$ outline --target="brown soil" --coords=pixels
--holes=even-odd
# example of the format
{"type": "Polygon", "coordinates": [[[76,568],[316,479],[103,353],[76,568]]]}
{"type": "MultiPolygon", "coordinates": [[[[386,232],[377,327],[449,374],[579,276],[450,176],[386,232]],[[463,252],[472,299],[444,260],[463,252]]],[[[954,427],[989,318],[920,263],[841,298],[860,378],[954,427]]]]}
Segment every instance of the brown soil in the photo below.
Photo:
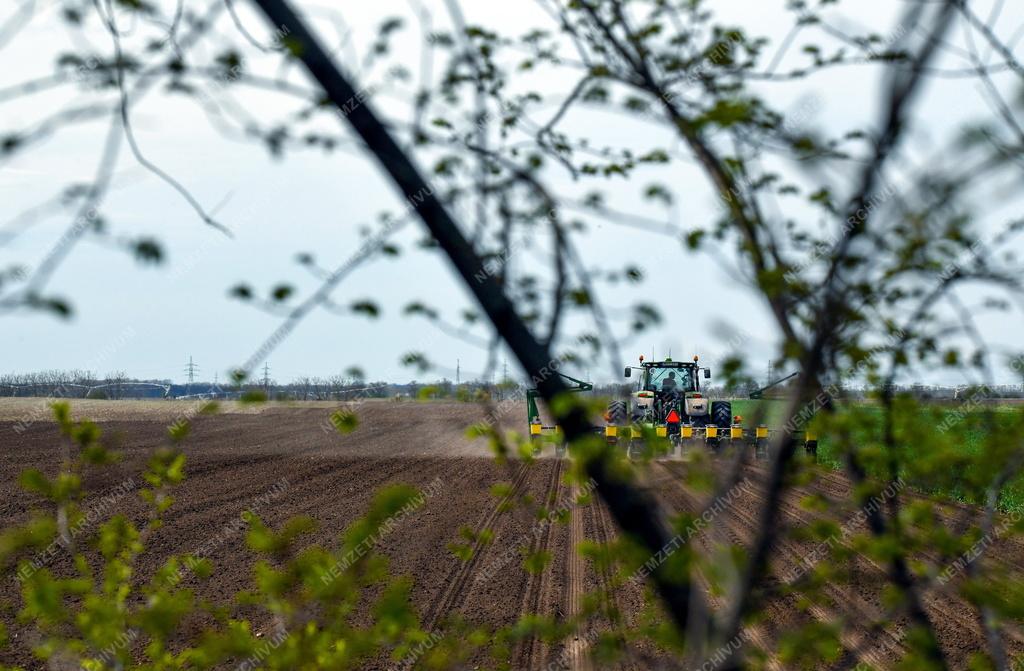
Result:
{"type": "MultiPolygon", "coordinates": [[[[538,612],[564,619],[580,611],[585,593],[607,591],[606,607],[630,625],[638,625],[644,605],[643,586],[635,581],[613,589],[614,576],[599,570],[573,550],[584,538],[607,543],[617,536],[614,524],[604,505],[571,506],[575,492],[565,483],[569,462],[544,456],[532,465],[495,462],[484,442],[465,438],[465,429],[483,418],[482,408],[470,404],[373,401],[358,406],[359,428],[342,437],[328,424],[333,405],[234,407],[226,414],[196,417],[184,449],[188,457],[187,479],[178,489],[164,527],[153,535],[138,570],[140,580],[149,579],[162,557],[204,550],[216,568],[210,580],[187,579],[200,597],[226,603],[234,592],[251,586],[251,556],[244,548],[243,531],[233,524],[246,509],[254,509],[271,527],[301,513],[313,517],[319,526],[309,540],[331,548],[346,526],[365,511],[374,492],[385,484],[401,482],[424,488],[439,481],[438,492],[381,541],[377,549],[389,557],[393,572],[414,578],[413,598],[426,630],[437,630],[459,618],[494,627],[509,625],[523,613],[538,612]],[[448,551],[462,527],[494,533],[489,543],[479,543],[467,562],[448,551]],[[511,483],[514,499],[532,498],[535,503],[507,510],[489,491],[498,482],[511,483]],[[524,571],[519,547],[551,554],[548,569],[537,574],[524,571]],[[570,508],[569,523],[539,524],[535,514],[537,505],[570,508]]],[[[774,653],[780,638],[800,623],[841,622],[846,655],[835,668],[852,668],[861,660],[886,669],[903,652],[903,623],[878,630],[870,626],[882,613],[883,568],[859,554],[850,562],[848,577],[829,588],[823,601],[805,604],[794,595],[769,595],[766,617],[749,630],[751,644],[774,653]]],[[[42,499],[24,493],[17,484],[18,474],[30,466],[54,475],[60,463],[64,443],[52,423],[40,418],[22,422],[24,407],[0,409],[0,451],[0,526],[24,521],[31,510],[43,507],[42,499]]],[[[114,404],[75,407],[75,412],[105,418],[100,426],[117,444],[123,461],[86,478],[86,488],[101,495],[131,482],[137,490],[147,458],[165,440],[167,423],[180,416],[185,406],[170,401],[137,406],[135,418],[114,404]]],[[[841,474],[825,472],[813,483],[791,491],[781,510],[784,533],[771,563],[775,582],[781,582],[815,545],[793,539],[788,531],[806,525],[817,516],[799,507],[799,499],[813,491],[836,503],[830,515],[841,522],[853,515],[848,481],[841,474]]],[[[965,668],[969,654],[984,646],[975,611],[949,593],[931,589],[925,600],[953,668],[965,668]]],[[[764,477],[763,466],[754,463],[743,472],[750,484],[698,539],[698,548],[711,553],[720,541],[749,547],[761,509],[757,488],[764,477]]],[[[608,623],[605,615],[593,619],[576,639],[556,645],[528,639],[513,648],[509,662],[513,669],[594,668],[587,651],[608,623]]],[[[644,473],[644,483],[669,511],[701,511],[708,498],[682,486],[686,461],[653,463],[644,473]]],[[[0,585],[0,617],[8,628],[12,642],[0,652],[1,663],[41,668],[31,653],[32,635],[12,617],[20,601],[15,578],[8,571],[0,585]]],[[[679,668],[648,644],[630,644],[617,669],[679,668]]],[[[1002,541],[991,548],[991,560],[1012,571],[1024,570],[1024,547],[1002,541]]],[[[141,521],[144,508],[133,493],[116,500],[116,511],[141,521]]],[[[522,430],[523,407],[500,406],[502,426],[522,430]]],[[[951,505],[940,512],[950,521],[977,511],[951,505]]],[[[1011,653],[1024,652],[1024,639],[1016,629],[1009,634],[1011,653]]],[[[57,572],[70,568],[67,556],[57,555],[49,567],[57,572]]],[[[491,664],[482,657],[469,660],[469,669],[491,664]]],[[[385,661],[367,668],[387,668],[385,661]]]]}

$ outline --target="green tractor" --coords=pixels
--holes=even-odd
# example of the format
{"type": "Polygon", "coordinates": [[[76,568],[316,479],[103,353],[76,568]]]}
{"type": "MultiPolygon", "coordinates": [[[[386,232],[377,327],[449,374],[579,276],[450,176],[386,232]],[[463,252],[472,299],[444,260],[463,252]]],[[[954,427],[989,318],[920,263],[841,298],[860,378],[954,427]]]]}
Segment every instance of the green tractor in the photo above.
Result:
{"type": "MultiPolygon", "coordinates": [[[[699,440],[716,453],[723,444],[734,447],[753,446],[755,457],[766,457],[771,430],[763,423],[748,431],[743,427],[741,417],[733,416],[731,401],[709,399],[701,387],[701,381],[711,379],[711,369],[700,366],[698,356],[691,362],[674,361],[670,358],[660,361],[646,361],[640,356],[640,366],[626,366],[624,376],[631,379],[638,370],[637,383],[627,400],[615,400],[610,403],[605,414],[604,435],[608,441],[625,447],[627,456],[637,456],[646,445],[645,437],[652,434],[660,439],[657,450],[667,456],[670,450],[673,454],[685,441],[688,445],[699,440]]],[[[530,438],[535,456],[540,455],[544,444],[554,444],[555,457],[565,457],[567,447],[560,426],[543,425],[537,389],[527,389],[526,396],[530,438]]],[[[588,392],[593,390],[592,384],[556,371],[568,384],[570,392],[588,392]]],[[[800,431],[806,451],[816,456],[818,439],[809,429],[800,431]]],[[[793,373],[751,393],[750,399],[763,398],[764,392],[794,377],[793,373]]]]}
{"type": "Polygon", "coordinates": [[[733,427],[731,402],[721,400],[711,400],[701,390],[700,382],[711,377],[710,369],[701,367],[697,356],[690,362],[675,361],[670,358],[660,361],[646,361],[640,356],[640,366],[626,366],[625,377],[633,377],[633,371],[639,371],[636,387],[627,400],[617,400],[610,403],[605,416],[607,437],[626,445],[628,452],[632,455],[636,438],[642,437],[644,428],[668,440],[673,449],[683,441],[702,437],[710,447],[716,450],[722,437],[728,438],[733,427]]]}

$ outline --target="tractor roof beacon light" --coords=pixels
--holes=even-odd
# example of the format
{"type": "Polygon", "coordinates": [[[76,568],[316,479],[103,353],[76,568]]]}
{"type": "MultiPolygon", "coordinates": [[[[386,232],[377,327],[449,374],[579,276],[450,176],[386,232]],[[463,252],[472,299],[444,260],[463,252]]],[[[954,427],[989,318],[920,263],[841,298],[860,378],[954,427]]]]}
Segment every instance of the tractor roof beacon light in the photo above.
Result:
{"type": "Polygon", "coordinates": [[[694,362],[698,362],[699,358],[697,355],[694,355],[693,360],[694,362]]]}
{"type": "Polygon", "coordinates": [[[640,363],[642,364],[644,360],[644,356],[642,355],[640,355],[639,358],[640,363]]]}

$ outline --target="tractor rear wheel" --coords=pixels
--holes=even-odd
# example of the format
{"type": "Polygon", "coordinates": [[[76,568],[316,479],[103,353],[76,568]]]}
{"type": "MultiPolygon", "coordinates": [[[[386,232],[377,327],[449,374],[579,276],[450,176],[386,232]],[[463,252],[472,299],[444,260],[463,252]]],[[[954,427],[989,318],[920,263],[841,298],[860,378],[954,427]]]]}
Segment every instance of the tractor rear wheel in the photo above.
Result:
{"type": "Polygon", "coordinates": [[[613,426],[625,426],[628,422],[628,416],[627,405],[625,401],[617,400],[610,403],[607,410],[607,424],[613,426]]]}
{"type": "Polygon", "coordinates": [[[728,401],[714,401],[711,405],[711,423],[721,429],[728,429],[731,427],[733,418],[731,410],[731,403],[728,401]]]}

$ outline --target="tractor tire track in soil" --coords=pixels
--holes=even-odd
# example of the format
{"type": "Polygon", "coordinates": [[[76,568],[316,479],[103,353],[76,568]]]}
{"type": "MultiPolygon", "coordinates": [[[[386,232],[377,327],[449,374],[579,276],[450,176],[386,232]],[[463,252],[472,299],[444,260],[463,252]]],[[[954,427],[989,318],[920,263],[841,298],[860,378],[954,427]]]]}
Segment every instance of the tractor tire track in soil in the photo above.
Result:
{"type": "MultiPolygon", "coordinates": [[[[607,631],[613,626],[612,621],[617,605],[609,567],[591,562],[587,565],[588,573],[586,584],[589,592],[596,593],[600,599],[600,609],[596,617],[592,617],[585,630],[585,638],[589,643],[586,652],[590,657],[590,648],[600,633],[607,631]]],[[[583,527],[585,538],[606,547],[610,539],[603,522],[603,503],[595,496],[591,503],[584,508],[583,527]]],[[[594,665],[593,659],[590,664],[594,665]]]]}
{"type": "MultiPolygon", "coordinates": [[[[462,605],[467,592],[467,585],[476,567],[480,562],[489,543],[482,539],[477,539],[472,546],[472,553],[468,559],[464,561],[453,558],[455,562],[449,570],[444,581],[445,587],[424,610],[423,621],[425,629],[434,630],[442,623],[442,619],[456,610],[462,605]]],[[[524,493],[530,472],[529,465],[519,464],[511,484],[511,490],[489,509],[472,529],[479,534],[491,533],[498,517],[524,493]]]]}
{"type": "MultiPolygon", "coordinates": [[[[613,566],[601,566],[596,570],[599,588],[604,600],[603,605],[611,618],[618,621],[618,626],[628,629],[635,624],[643,609],[643,591],[634,583],[616,584],[613,566]]],[[[593,540],[607,547],[616,540],[617,534],[610,512],[602,501],[596,498],[591,506],[594,535],[593,540]]],[[[644,668],[637,663],[635,650],[629,642],[622,641],[624,658],[617,666],[623,671],[634,671],[644,668]]]]}
{"type": "MultiPolygon", "coordinates": [[[[583,601],[588,595],[596,595],[601,601],[598,612],[582,625],[573,639],[563,644],[559,658],[564,661],[566,669],[589,671],[597,667],[590,651],[601,634],[637,624],[644,606],[643,587],[636,582],[616,580],[615,566],[597,565],[585,559],[579,552],[579,545],[587,540],[606,547],[617,540],[617,530],[606,505],[594,494],[590,504],[572,509],[570,549],[569,587],[565,595],[566,610],[573,617],[583,611],[583,601]]],[[[648,668],[639,658],[649,656],[650,651],[645,643],[638,651],[631,642],[622,640],[622,658],[613,667],[606,664],[600,667],[630,671],[648,668]]]]}
{"type": "MultiPolygon", "coordinates": [[[[575,505],[571,510],[568,573],[568,585],[565,595],[565,611],[570,618],[577,618],[583,611],[583,601],[586,591],[586,562],[580,551],[580,545],[585,541],[584,521],[583,523],[584,509],[575,505]]],[[[591,671],[593,667],[588,652],[589,645],[587,637],[581,627],[570,641],[565,642],[560,658],[565,660],[567,668],[571,671],[591,671]]]]}
{"type": "MultiPolygon", "coordinates": [[[[551,578],[551,566],[548,562],[541,570],[529,574],[527,588],[524,592],[523,602],[520,608],[520,613],[542,615],[547,614],[544,600],[550,588],[551,578]]],[[[537,637],[533,636],[520,642],[515,656],[516,668],[543,668],[548,652],[548,646],[537,637]]],[[[546,553],[553,558],[551,554],[552,539],[556,532],[554,520],[537,522],[539,533],[534,533],[529,551],[531,555],[546,553]]],[[[555,460],[544,496],[540,504],[550,511],[557,503],[562,473],[562,460],[555,460]]]]}

